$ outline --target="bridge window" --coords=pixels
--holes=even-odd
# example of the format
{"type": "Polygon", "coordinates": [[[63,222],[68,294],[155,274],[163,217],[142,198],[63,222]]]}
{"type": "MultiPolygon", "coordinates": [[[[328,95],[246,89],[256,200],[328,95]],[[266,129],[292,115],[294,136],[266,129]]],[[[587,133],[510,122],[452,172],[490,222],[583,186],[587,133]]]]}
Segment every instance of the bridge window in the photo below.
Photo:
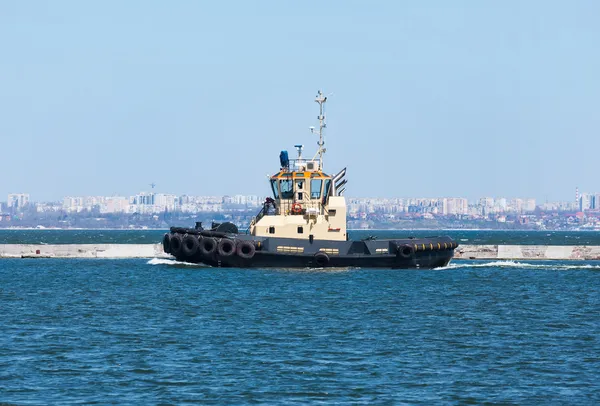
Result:
{"type": "Polygon", "coordinates": [[[280,184],[281,198],[284,199],[292,199],[293,197],[293,184],[292,180],[280,180],[280,184]]]}
{"type": "Polygon", "coordinates": [[[279,198],[279,193],[278,189],[277,180],[275,179],[271,179],[271,185],[273,193],[274,198],[277,199],[279,198]]]}
{"type": "Polygon", "coordinates": [[[323,183],[322,179],[312,179],[311,182],[311,198],[315,199],[319,199],[321,197],[321,193],[322,183],[323,183]]]}
{"type": "Polygon", "coordinates": [[[329,179],[328,178],[325,182],[324,192],[323,201],[324,202],[326,201],[329,195],[330,191],[331,180],[329,179]]]}

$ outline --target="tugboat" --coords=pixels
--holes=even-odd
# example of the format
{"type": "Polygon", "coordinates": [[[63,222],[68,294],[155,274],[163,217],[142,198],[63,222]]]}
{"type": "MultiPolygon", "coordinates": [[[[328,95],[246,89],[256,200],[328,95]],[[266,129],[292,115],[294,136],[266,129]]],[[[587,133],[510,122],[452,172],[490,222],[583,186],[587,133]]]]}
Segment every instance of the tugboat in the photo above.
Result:
{"type": "MultiPolygon", "coordinates": [[[[173,227],[163,238],[163,252],[173,255],[178,261],[204,264],[217,267],[264,267],[297,268],[358,267],[407,269],[412,268],[434,268],[446,266],[451,260],[458,244],[449,237],[390,239],[378,239],[349,240],[346,225],[346,204],[344,196],[346,167],[333,176],[325,173],[323,168],[325,116],[323,107],[328,98],[319,90],[315,100],[319,105],[318,151],[312,159],[305,159],[302,155],[303,145],[296,145],[297,158],[290,159],[287,151],[280,151],[280,170],[270,178],[272,197],[267,197],[258,215],[253,218],[247,231],[243,233],[232,223],[212,224],[211,229],[204,229],[199,221],[194,228],[173,227]]],[[[315,129],[311,126],[311,133],[317,133],[315,129]]]]}

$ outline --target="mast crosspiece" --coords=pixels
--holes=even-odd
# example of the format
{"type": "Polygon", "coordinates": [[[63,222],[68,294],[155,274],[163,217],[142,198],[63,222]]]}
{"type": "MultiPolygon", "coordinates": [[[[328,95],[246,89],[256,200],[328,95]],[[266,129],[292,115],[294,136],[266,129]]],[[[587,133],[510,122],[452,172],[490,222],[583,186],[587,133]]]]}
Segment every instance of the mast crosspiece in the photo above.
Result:
{"type": "MultiPolygon", "coordinates": [[[[318,118],[319,122],[319,140],[317,144],[319,148],[316,155],[319,155],[319,170],[323,170],[323,154],[327,151],[324,147],[324,136],[323,131],[326,127],[324,108],[324,104],[327,100],[327,96],[324,96],[322,91],[319,90],[315,99],[315,100],[319,105],[319,114],[318,118]]],[[[310,132],[315,132],[313,127],[310,132]]]]}

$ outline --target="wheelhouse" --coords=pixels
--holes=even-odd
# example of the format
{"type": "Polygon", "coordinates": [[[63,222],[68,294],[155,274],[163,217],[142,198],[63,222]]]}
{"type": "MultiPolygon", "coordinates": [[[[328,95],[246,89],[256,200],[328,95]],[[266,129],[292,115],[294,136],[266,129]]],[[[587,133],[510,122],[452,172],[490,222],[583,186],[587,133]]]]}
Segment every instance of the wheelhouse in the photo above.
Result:
{"type": "Polygon", "coordinates": [[[332,177],[322,172],[293,172],[281,171],[270,178],[271,189],[277,208],[277,214],[305,214],[309,209],[314,210],[319,214],[323,214],[323,209],[332,191],[332,177]]]}

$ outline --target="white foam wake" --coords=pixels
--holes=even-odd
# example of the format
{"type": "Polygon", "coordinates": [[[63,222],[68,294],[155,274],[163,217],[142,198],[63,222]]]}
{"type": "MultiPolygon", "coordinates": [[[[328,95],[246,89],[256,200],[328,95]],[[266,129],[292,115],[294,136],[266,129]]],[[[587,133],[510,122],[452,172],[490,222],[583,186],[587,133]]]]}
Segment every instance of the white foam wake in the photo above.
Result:
{"type": "Polygon", "coordinates": [[[151,258],[147,263],[147,264],[152,265],[159,265],[180,266],[202,267],[206,267],[206,265],[202,264],[197,264],[185,262],[178,261],[170,259],[155,258],[151,258]]]}
{"type": "Polygon", "coordinates": [[[435,268],[438,270],[443,270],[465,268],[487,268],[492,267],[526,269],[549,269],[558,270],[581,269],[600,269],[600,265],[582,264],[569,265],[563,264],[539,263],[530,263],[507,260],[505,261],[496,261],[480,263],[470,263],[466,262],[456,263],[452,263],[445,267],[435,268]]]}

